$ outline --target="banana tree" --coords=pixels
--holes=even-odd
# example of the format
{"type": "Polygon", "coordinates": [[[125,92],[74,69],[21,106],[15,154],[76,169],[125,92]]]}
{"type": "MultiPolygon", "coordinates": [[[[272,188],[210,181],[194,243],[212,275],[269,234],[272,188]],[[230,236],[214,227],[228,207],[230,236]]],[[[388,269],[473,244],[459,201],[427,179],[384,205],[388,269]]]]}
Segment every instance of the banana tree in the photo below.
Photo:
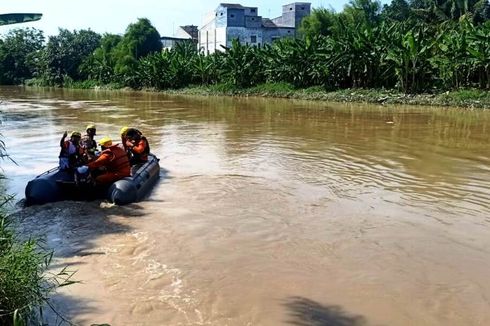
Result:
{"type": "Polygon", "coordinates": [[[40,20],[42,16],[42,14],[38,13],[11,13],[7,14],[0,14],[0,25],[6,25],[13,24],[22,23],[40,20]]]}
{"type": "Polygon", "coordinates": [[[215,56],[211,55],[206,56],[203,52],[199,52],[195,57],[192,63],[194,73],[194,77],[201,85],[205,85],[210,83],[216,78],[213,78],[213,71],[217,70],[212,68],[217,67],[213,64],[215,56]]]}
{"type": "Polygon", "coordinates": [[[296,87],[306,87],[316,85],[326,85],[329,77],[328,70],[328,61],[324,49],[322,48],[323,38],[308,38],[305,40],[294,40],[286,39],[276,42],[271,46],[265,47],[264,56],[265,54],[265,71],[268,81],[277,82],[286,82],[292,84],[296,87]]]}
{"type": "Polygon", "coordinates": [[[434,44],[430,35],[431,33],[429,27],[423,26],[422,27],[412,28],[405,33],[403,26],[400,31],[394,33],[393,45],[388,51],[386,59],[392,63],[401,88],[404,92],[409,93],[417,92],[422,90],[424,86],[428,83],[431,75],[431,68],[429,59],[431,56],[431,52],[434,44]]]}
{"type": "Polygon", "coordinates": [[[431,60],[434,66],[439,72],[439,76],[443,84],[447,88],[456,88],[470,86],[471,63],[468,53],[469,40],[468,36],[474,29],[470,21],[466,19],[458,23],[448,22],[441,25],[435,40],[435,54],[431,60]]]}
{"type": "Polygon", "coordinates": [[[232,47],[225,47],[225,50],[221,70],[223,78],[228,82],[239,87],[246,87],[258,84],[264,81],[262,54],[262,50],[258,47],[246,45],[243,45],[236,39],[232,41],[232,47]]]}
{"type": "Polygon", "coordinates": [[[475,28],[473,32],[469,37],[470,43],[468,49],[474,67],[479,78],[480,87],[490,89],[490,25],[486,24],[479,28],[475,28]]]}
{"type": "Polygon", "coordinates": [[[140,59],[137,72],[138,79],[142,86],[145,87],[160,89],[175,88],[181,88],[187,86],[193,82],[193,63],[196,59],[197,53],[195,46],[191,43],[184,42],[179,44],[174,48],[150,54],[140,59]]]}
{"type": "Polygon", "coordinates": [[[358,24],[355,29],[346,28],[342,36],[331,40],[332,47],[332,56],[331,63],[332,71],[340,69],[342,74],[350,79],[350,86],[355,87],[375,87],[379,86],[380,80],[382,56],[381,54],[385,52],[383,43],[380,40],[380,28],[364,27],[358,24]]]}

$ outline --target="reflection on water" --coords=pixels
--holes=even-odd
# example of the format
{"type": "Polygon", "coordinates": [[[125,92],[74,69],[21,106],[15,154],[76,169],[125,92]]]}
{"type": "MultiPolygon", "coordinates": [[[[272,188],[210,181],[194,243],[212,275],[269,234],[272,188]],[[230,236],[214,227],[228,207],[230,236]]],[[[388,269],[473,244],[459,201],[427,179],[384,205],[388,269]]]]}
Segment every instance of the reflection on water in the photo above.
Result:
{"type": "Polygon", "coordinates": [[[152,150],[161,158],[161,165],[170,171],[170,177],[159,184],[148,201],[123,209],[91,203],[60,203],[22,210],[23,226],[47,235],[62,263],[79,264],[85,286],[75,286],[65,294],[81,300],[98,300],[98,312],[72,304],[69,313],[78,321],[153,324],[278,324],[315,325],[338,314],[339,325],[378,324],[489,324],[490,287],[485,277],[490,271],[490,132],[490,111],[330,104],[283,100],[186,97],[146,93],[0,88],[2,129],[10,154],[19,164],[1,163],[10,178],[6,187],[21,198],[26,181],[57,163],[59,139],[64,130],[81,130],[89,122],[97,123],[98,138],[107,135],[117,139],[120,126],[137,125],[151,141],[152,150]],[[322,308],[326,316],[312,314],[298,321],[308,302],[322,308]],[[76,250],[81,244],[88,254],[81,255],[76,250]],[[100,232],[91,232],[95,218],[100,232]],[[104,289],[95,296],[94,289],[104,289]]]}

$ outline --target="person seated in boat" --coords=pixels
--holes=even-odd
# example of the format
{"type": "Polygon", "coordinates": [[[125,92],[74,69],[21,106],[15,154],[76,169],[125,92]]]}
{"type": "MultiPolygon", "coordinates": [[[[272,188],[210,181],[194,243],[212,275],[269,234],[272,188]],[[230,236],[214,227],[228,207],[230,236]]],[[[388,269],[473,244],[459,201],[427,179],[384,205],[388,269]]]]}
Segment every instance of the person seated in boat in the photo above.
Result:
{"type": "Polygon", "coordinates": [[[150,147],[147,138],[138,130],[133,128],[129,128],[125,134],[126,140],[125,147],[130,155],[130,161],[131,165],[140,165],[146,163],[148,160],[148,155],[150,152],[150,147]]]}
{"type": "Polygon", "coordinates": [[[79,165],[82,154],[80,146],[80,142],[81,136],[80,132],[74,131],[71,134],[69,139],[67,139],[68,134],[66,130],[61,137],[60,142],[60,148],[61,148],[59,156],[59,168],[62,170],[71,170],[75,168],[79,165]]]}
{"type": "Polygon", "coordinates": [[[125,126],[120,129],[121,141],[121,143],[124,148],[128,153],[128,156],[131,157],[131,154],[127,145],[128,143],[128,136],[127,138],[128,131],[131,135],[134,132],[136,132],[140,134],[141,136],[141,132],[138,130],[137,129],[126,126],[125,126]]]}
{"type": "Polygon", "coordinates": [[[118,144],[113,145],[111,138],[105,137],[98,142],[102,150],[100,156],[94,161],[89,163],[85,166],[80,168],[85,170],[87,166],[91,172],[99,172],[94,181],[96,185],[108,185],[114,182],[130,175],[130,167],[129,160],[126,153],[122,147],[118,144]]]}
{"type": "Polygon", "coordinates": [[[82,159],[85,164],[89,162],[94,161],[96,158],[97,144],[95,140],[94,141],[94,137],[96,134],[96,128],[94,124],[89,124],[86,128],[86,134],[82,137],[81,142],[81,147],[83,151],[83,155],[82,159]]]}
{"type": "Polygon", "coordinates": [[[127,151],[126,145],[126,141],[127,141],[126,135],[129,129],[133,129],[126,126],[125,126],[120,129],[121,143],[125,150],[127,151]]]}

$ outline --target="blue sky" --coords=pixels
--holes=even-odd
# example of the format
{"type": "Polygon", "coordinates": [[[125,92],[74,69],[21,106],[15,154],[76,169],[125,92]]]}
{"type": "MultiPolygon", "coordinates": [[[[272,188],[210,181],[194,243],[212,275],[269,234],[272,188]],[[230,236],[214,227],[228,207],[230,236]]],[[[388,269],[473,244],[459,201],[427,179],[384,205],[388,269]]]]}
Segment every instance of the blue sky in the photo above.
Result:
{"type": "MultiPolygon", "coordinates": [[[[58,27],[70,29],[85,29],[89,28],[98,33],[108,32],[118,34],[124,33],[126,26],[141,17],[149,18],[161,35],[171,36],[176,28],[181,25],[188,25],[192,24],[200,26],[204,15],[215,9],[220,2],[239,3],[246,6],[255,6],[259,8],[259,15],[270,18],[281,16],[281,6],[294,1],[280,0],[270,0],[266,1],[246,0],[219,1],[209,0],[196,1],[184,0],[171,1],[161,0],[139,0],[135,1],[119,0],[84,0],[80,1],[62,0],[1,0],[1,13],[26,12],[38,12],[43,14],[41,21],[19,25],[5,26],[0,26],[0,34],[4,34],[10,29],[17,27],[33,27],[43,30],[46,35],[54,35],[58,33],[58,27]]],[[[331,7],[337,11],[342,9],[349,0],[312,0],[312,7],[331,7]]],[[[390,0],[386,0],[382,3],[386,3],[390,0]]]]}

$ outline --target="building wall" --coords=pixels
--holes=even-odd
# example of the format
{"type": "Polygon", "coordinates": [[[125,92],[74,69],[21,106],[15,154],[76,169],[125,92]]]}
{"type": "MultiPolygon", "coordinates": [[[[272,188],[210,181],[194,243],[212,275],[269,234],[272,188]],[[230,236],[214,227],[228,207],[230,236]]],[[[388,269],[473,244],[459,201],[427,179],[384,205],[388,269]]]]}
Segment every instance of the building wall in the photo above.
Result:
{"type": "Polygon", "coordinates": [[[185,30],[180,27],[175,31],[174,37],[179,38],[191,39],[191,37],[185,30]]]}
{"type": "Polygon", "coordinates": [[[219,6],[217,10],[215,15],[216,27],[226,27],[227,23],[227,8],[219,6]]]}
{"type": "Polygon", "coordinates": [[[300,25],[303,18],[310,15],[311,11],[311,5],[308,3],[295,3],[295,8],[294,27],[297,29],[300,25]]]}
{"type": "Polygon", "coordinates": [[[243,9],[238,9],[228,8],[227,11],[227,26],[232,27],[241,27],[245,26],[245,13],[243,9]]]}
{"type": "Polygon", "coordinates": [[[242,45],[243,44],[256,45],[263,44],[263,28],[256,28],[234,27],[228,27],[226,31],[227,37],[227,47],[231,47],[233,39],[238,39],[242,45]],[[255,43],[254,41],[255,36],[255,43]]]}
{"type": "Polygon", "coordinates": [[[288,37],[295,38],[296,30],[302,18],[310,14],[310,3],[294,3],[292,4],[283,6],[283,15],[273,20],[273,22],[284,27],[266,28],[262,27],[262,17],[258,15],[258,8],[254,7],[250,7],[238,8],[219,6],[214,13],[214,18],[200,29],[198,47],[207,53],[212,53],[216,51],[223,51],[222,45],[230,48],[233,39],[238,39],[241,44],[259,45],[267,43],[271,43],[276,39],[288,37]]]}
{"type": "Polygon", "coordinates": [[[226,27],[216,28],[216,44],[215,51],[223,51],[223,47],[227,46],[227,37],[226,32],[227,34],[227,29],[226,27]]]}
{"type": "Polygon", "coordinates": [[[210,21],[199,30],[198,47],[198,49],[203,51],[206,53],[210,53],[214,52],[215,44],[216,43],[215,36],[215,30],[217,29],[216,25],[217,21],[214,19],[210,21]]]}
{"type": "Polygon", "coordinates": [[[260,16],[245,16],[245,27],[248,28],[261,28],[262,26],[262,17],[260,16]]]}
{"type": "Polygon", "coordinates": [[[263,42],[269,44],[278,39],[285,38],[294,38],[295,36],[295,29],[293,28],[270,28],[272,29],[266,28],[268,29],[264,29],[263,36],[263,42]]]}
{"type": "Polygon", "coordinates": [[[282,26],[293,27],[298,28],[300,24],[302,19],[306,16],[310,15],[311,11],[311,7],[310,3],[292,3],[287,5],[283,5],[282,10],[282,16],[276,18],[272,21],[277,24],[282,26]]]}
{"type": "Polygon", "coordinates": [[[199,36],[198,49],[203,51],[208,54],[209,53],[213,53],[216,51],[221,51],[224,49],[220,46],[226,46],[227,44],[226,27],[220,27],[214,28],[215,24],[209,24],[204,30],[204,28],[199,31],[199,36]]]}
{"type": "Polygon", "coordinates": [[[244,10],[245,17],[246,16],[258,16],[258,8],[256,7],[249,7],[251,8],[246,7],[244,10]]]}

